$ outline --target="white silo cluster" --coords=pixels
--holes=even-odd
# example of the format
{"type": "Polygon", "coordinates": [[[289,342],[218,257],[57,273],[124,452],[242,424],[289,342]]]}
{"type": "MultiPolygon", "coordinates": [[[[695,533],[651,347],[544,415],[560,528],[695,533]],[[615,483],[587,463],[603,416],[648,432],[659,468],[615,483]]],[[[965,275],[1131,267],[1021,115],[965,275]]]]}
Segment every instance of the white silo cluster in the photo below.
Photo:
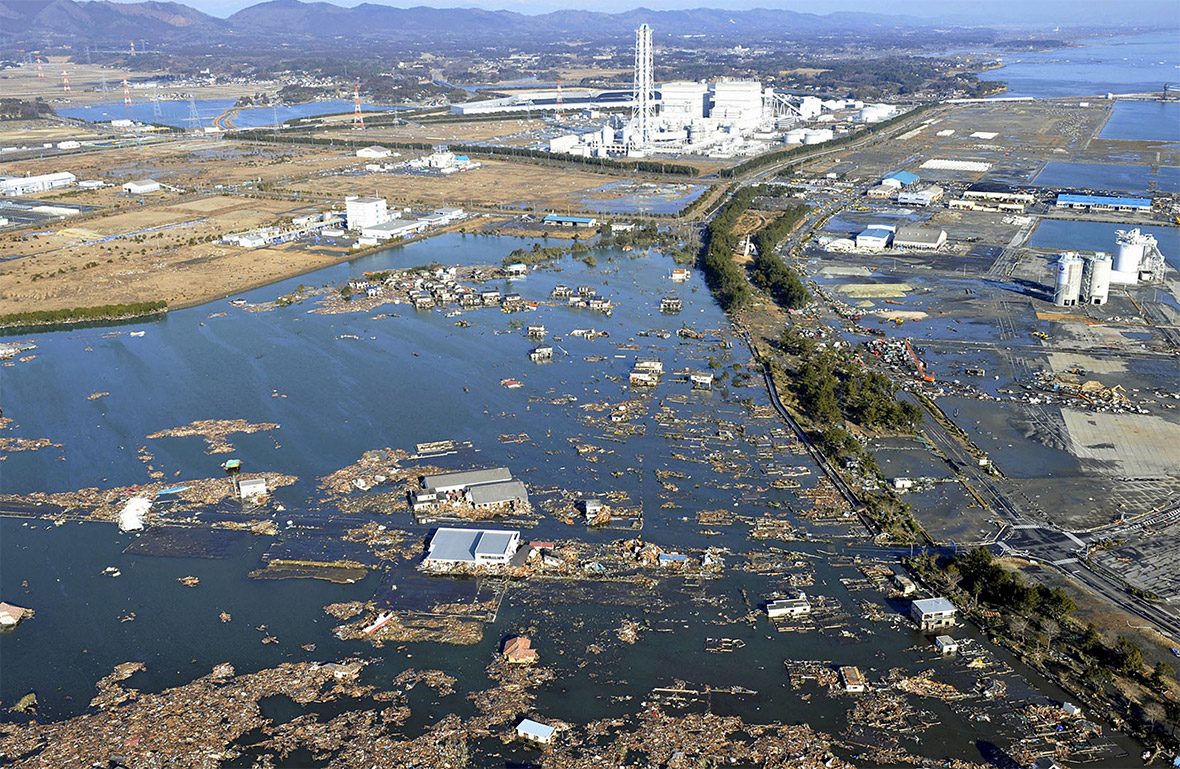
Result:
{"type": "Polygon", "coordinates": [[[1084,265],[1082,257],[1076,253],[1068,252],[1061,255],[1056,263],[1056,277],[1053,298],[1053,302],[1056,306],[1065,307],[1077,305],[1080,297],[1084,265]]]}
{"type": "Polygon", "coordinates": [[[832,140],[834,137],[834,133],[832,129],[806,129],[803,138],[803,144],[817,144],[832,140]]]}
{"type": "Polygon", "coordinates": [[[1107,303],[1111,280],[1112,262],[1109,254],[1101,252],[1089,255],[1084,258],[1080,298],[1082,302],[1094,305],[1101,305],[1107,303]]]}

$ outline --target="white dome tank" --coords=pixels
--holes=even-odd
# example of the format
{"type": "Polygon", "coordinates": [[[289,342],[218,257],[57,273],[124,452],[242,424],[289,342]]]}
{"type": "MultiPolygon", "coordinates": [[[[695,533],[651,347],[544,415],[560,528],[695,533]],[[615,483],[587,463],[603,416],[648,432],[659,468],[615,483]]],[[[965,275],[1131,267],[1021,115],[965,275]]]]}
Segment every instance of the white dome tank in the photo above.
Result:
{"type": "Polygon", "coordinates": [[[787,144],[802,144],[805,139],[807,131],[804,129],[799,128],[790,130],[785,133],[784,139],[787,144]]]}

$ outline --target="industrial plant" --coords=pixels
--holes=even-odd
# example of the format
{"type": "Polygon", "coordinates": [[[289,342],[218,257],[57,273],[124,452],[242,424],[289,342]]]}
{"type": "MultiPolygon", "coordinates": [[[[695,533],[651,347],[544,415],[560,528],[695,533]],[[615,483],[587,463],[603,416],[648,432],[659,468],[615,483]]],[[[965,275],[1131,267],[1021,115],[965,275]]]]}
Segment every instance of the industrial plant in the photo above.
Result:
{"type": "Polygon", "coordinates": [[[1054,263],[1056,275],[1052,295],[1053,303],[1062,308],[1084,304],[1101,305],[1106,303],[1111,285],[1135,286],[1141,283],[1152,283],[1162,279],[1165,266],[1164,259],[1154,235],[1142,232],[1138,228],[1127,231],[1116,230],[1117,249],[1113,261],[1109,254],[1101,252],[1083,255],[1072,252],[1063,253],[1054,263]]]}

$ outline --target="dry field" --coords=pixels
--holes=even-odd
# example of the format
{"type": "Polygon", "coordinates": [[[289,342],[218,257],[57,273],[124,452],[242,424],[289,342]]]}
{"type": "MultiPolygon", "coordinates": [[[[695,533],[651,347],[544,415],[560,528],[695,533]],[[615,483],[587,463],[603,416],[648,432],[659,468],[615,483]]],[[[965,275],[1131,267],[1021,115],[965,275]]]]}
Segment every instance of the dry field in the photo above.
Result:
{"type": "Polygon", "coordinates": [[[232,185],[254,180],[269,183],[294,179],[356,165],[362,162],[353,153],[329,148],[287,147],[276,145],[251,145],[214,139],[182,139],[138,147],[104,150],[60,157],[15,161],[5,165],[8,174],[31,175],[62,171],[72,172],[80,179],[100,179],[120,185],[127,180],[147,177],[183,188],[210,187],[217,184],[232,185]]]}
{"type": "Polygon", "coordinates": [[[328,178],[312,179],[282,187],[283,192],[297,191],[303,194],[330,199],[342,199],[346,193],[372,195],[387,198],[391,204],[434,206],[454,205],[465,208],[481,207],[486,208],[517,204],[540,210],[563,210],[572,202],[570,197],[613,181],[610,177],[565,169],[495,160],[486,162],[481,168],[448,176],[424,176],[396,173],[377,173],[355,178],[328,178]]]}
{"type": "Polygon", "coordinates": [[[0,124],[0,146],[36,146],[49,142],[58,142],[70,139],[81,140],[92,140],[104,138],[110,133],[55,122],[48,120],[6,121],[0,124]]]}
{"type": "MultiPolygon", "coordinates": [[[[50,56],[43,65],[44,79],[38,79],[35,64],[6,70],[0,78],[0,98],[16,98],[29,100],[41,97],[56,107],[81,106],[93,103],[122,101],[122,80],[125,76],[130,82],[156,76],[159,72],[119,69],[66,61],[66,57],[50,56]],[[63,64],[67,70],[72,92],[68,95],[63,92],[61,75],[63,64]],[[100,90],[104,73],[109,91],[104,93],[100,90]]],[[[152,93],[168,98],[179,92],[192,93],[196,99],[235,98],[242,95],[252,95],[269,84],[244,85],[186,86],[182,88],[169,88],[153,89],[152,93]]],[[[147,98],[143,89],[133,89],[132,98],[139,101],[147,98]]]]}
{"type": "Polygon", "coordinates": [[[116,213],[67,225],[53,234],[19,239],[13,236],[0,238],[0,258],[19,252],[30,255],[0,263],[0,313],[161,300],[175,306],[190,305],[329,265],[346,257],[343,247],[308,248],[294,243],[267,249],[248,250],[215,242],[221,234],[253,228],[323,208],[296,203],[225,196],[210,196],[116,213]]]}
{"type": "MultiPolygon", "coordinates": [[[[434,123],[412,123],[407,125],[374,127],[343,137],[352,140],[361,139],[376,144],[386,141],[448,143],[465,141],[470,142],[509,142],[509,138],[525,132],[535,131],[545,127],[544,121],[533,119],[508,119],[504,120],[434,123]]],[[[342,138],[339,132],[331,131],[318,134],[319,138],[342,138]]],[[[352,117],[338,118],[329,122],[351,122],[352,117]]]]}

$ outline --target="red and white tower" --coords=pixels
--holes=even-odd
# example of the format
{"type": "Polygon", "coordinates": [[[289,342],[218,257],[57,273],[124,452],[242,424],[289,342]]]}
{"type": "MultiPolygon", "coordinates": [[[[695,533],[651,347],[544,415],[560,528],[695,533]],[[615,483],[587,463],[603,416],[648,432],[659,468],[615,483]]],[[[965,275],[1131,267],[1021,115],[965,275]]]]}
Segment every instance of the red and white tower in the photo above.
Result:
{"type": "Polygon", "coordinates": [[[68,77],[68,72],[64,67],[62,70],[62,76],[63,92],[67,94],[72,93],[68,77]]]}
{"type": "Polygon", "coordinates": [[[132,106],[132,101],[128,82],[125,77],[122,82],[123,88],[124,102],[125,106],[130,107],[132,106]]]}
{"type": "Polygon", "coordinates": [[[130,55],[134,56],[136,54],[134,40],[130,40],[130,55]]]}
{"type": "Polygon", "coordinates": [[[359,94],[359,86],[354,87],[355,106],[353,124],[352,126],[354,130],[363,130],[365,129],[359,94]]]}
{"type": "Polygon", "coordinates": [[[563,109],[563,101],[562,82],[559,78],[557,81],[556,106],[556,117],[560,119],[564,118],[563,109]]]}
{"type": "Polygon", "coordinates": [[[37,74],[39,79],[44,79],[45,75],[44,76],[43,65],[42,60],[40,56],[37,56],[37,74]]]}

